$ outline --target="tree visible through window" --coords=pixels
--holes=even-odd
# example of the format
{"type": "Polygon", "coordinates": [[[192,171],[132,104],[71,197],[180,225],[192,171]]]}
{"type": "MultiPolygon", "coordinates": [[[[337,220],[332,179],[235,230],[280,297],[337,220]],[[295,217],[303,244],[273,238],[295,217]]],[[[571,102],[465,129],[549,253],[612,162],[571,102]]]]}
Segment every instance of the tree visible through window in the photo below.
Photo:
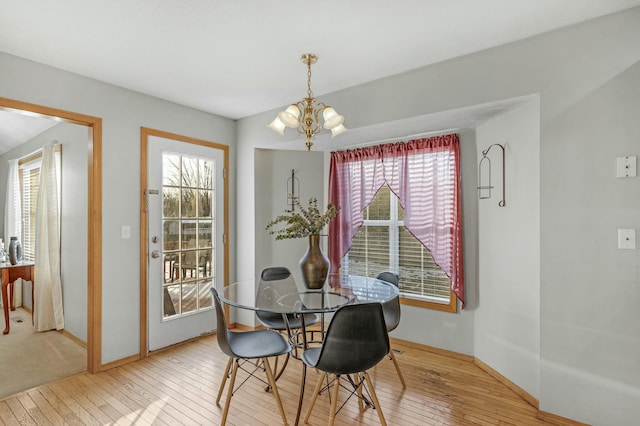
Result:
{"type": "Polygon", "coordinates": [[[213,258],[214,225],[215,217],[213,187],[214,189],[215,164],[213,160],[170,153],[163,153],[163,226],[164,292],[165,296],[164,313],[165,318],[212,308],[212,298],[210,290],[215,273],[213,258]]]}
{"type": "Polygon", "coordinates": [[[404,211],[397,198],[386,184],[378,192],[363,213],[364,223],[354,238],[350,249],[342,261],[342,269],[351,274],[370,276],[375,276],[384,271],[398,272],[400,279],[399,283],[401,295],[446,304],[450,302],[451,282],[447,275],[434,261],[430,253],[404,226],[404,211]]]}

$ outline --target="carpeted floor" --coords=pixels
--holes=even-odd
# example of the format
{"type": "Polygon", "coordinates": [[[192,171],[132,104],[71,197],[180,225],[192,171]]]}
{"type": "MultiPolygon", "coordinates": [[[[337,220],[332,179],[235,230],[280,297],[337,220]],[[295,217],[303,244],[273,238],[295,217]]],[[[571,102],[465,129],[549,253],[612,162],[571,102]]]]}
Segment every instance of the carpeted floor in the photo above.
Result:
{"type": "MultiPolygon", "coordinates": [[[[11,332],[6,335],[0,335],[0,399],[10,395],[84,371],[87,367],[87,358],[86,349],[60,332],[52,331],[37,333],[32,328],[31,313],[17,307],[16,311],[10,312],[11,332]]],[[[3,328],[4,321],[0,320],[3,328]]]]}

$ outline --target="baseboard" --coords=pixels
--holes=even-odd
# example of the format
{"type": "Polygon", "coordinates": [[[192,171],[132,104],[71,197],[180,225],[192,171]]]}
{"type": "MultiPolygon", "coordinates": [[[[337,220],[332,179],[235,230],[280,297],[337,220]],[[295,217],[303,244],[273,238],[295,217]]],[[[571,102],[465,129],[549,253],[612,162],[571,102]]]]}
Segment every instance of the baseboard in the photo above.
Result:
{"type": "Polygon", "coordinates": [[[139,354],[136,354],[131,356],[119,359],[105,364],[101,364],[99,371],[100,372],[108,370],[112,368],[118,367],[132,362],[140,360],[141,358],[139,354]]]}
{"type": "Polygon", "coordinates": [[[229,327],[227,328],[240,331],[249,331],[259,329],[266,329],[262,326],[254,327],[243,324],[237,323],[233,323],[227,326],[229,327]]]}
{"type": "Polygon", "coordinates": [[[431,353],[444,356],[448,358],[452,358],[463,361],[470,362],[474,362],[474,358],[473,356],[460,353],[443,349],[422,344],[406,340],[396,338],[390,336],[390,343],[400,345],[415,349],[420,350],[431,353]]]}
{"type": "Polygon", "coordinates": [[[560,426],[590,426],[589,424],[580,422],[560,416],[542,411],[538,411],[538,415],[537,416],[539,419],[552,424],[560,426]]]}
{"type": "Polygon", "coordinates": [[[580,422],[564,417],[539,410],[539,403],[538,399],[534,397],[488,365],[476,358],[474,358],[474,364],[518,395],[518,396],[538,410],[537,414],[537,418],[554,425],[563,426],[589,426],[588,424],[580,422]]]}
{"type": "Polygon", "coordinates": [[[473,356],[460,353],[401,339],[390,337],[390,341],[393,346],[399,345],[451,358],[473,363],[486,373],[514,392],[521,398],[529,404],[538,410],[537,415],[538,418],[552,424],[560,426],[589,426],[588,424],[580,422],[560,416],[539,410],[539,400],[501,374],[485,363],[473,356]]]}
{"type": "Polygon", "coordinates": [[[488,365],[476,358],[474,358],[474,363],[482,370],[491,376],[511,390],[523,399],[528,403],[537,409],[539,409],[539,403],[538,399],[534,397],[488,365]]]}
{"type": "Polygon", "coordinates": [[[87,349],[87,343],[66,330],[67,329],[65,329],[58,331],[66,337],[73,341],[85,349],[87,349]]]}

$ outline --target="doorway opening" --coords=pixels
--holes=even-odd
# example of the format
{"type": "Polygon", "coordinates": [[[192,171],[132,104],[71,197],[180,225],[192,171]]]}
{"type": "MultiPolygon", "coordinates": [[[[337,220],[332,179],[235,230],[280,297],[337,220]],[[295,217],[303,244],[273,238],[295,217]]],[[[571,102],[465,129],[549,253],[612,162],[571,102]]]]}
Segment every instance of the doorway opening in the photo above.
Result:
{"type": "Polygon", "coordinates": [[[102,119],[100,118],[0,97],[0,110],[16,113],[50,118],[87,127],[88,132],[87,161],[88,166],[87,175],[87,277],[87,371],[95,374],[101,370],[101,328],[102,324],[101,309],[102,301],[101,297],[102,291],[102,196],[102,119]]]}

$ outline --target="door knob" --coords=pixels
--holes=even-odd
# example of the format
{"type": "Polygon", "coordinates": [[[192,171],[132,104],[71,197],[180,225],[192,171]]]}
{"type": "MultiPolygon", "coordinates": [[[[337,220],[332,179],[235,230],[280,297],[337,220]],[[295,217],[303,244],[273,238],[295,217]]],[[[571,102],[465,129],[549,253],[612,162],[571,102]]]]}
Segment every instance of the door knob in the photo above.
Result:
{"type": "Polygon", "coordinates": [[[159,258],[161,254],[158,250],[154,250],[151,254],[151,257],[155,259],[155,258],[159,258]]]}

